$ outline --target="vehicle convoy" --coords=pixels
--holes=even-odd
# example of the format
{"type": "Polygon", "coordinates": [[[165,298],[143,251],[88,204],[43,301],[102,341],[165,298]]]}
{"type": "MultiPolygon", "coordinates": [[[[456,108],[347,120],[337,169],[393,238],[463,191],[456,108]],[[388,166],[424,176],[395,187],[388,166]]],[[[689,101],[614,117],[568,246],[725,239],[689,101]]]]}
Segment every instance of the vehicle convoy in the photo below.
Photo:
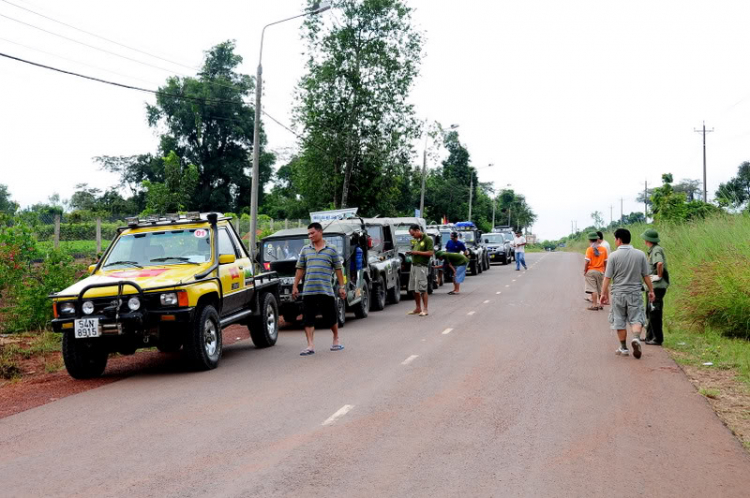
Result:
{"type": "Polygon", "coordinates": [[[469,268],[471,275],[476,275],[490,269],[489,255],[485,248],[480,244],[482,233],[475,225],[474,222],[460,222],[456,223],[456,230],[459,236],[459,239],[463,241],[467,248],[470,257],[469,268]]]}
{"type": "MultiPolygon", "coordinates": [[[[344,327],[346,320],[346,312],[351,311],[359,318],[366,318],[370,312],[371,301],[372,281],[367,263],[369,256],[367,231],[363,222],[359,217],[343,220],[335,220],[323,223],[323,235],[326,243],[334,247],[343,259],[343,271],[347,294],[346,300],[342,300],[337,294],[335,298],[339,327],[344,327]],[[360,250],[362,267],[357,270],[357,250],[360,250]]],[[[263,239],[260,254],[260,262],[264,269],[276,273],[280,278],[280,312],[286,323],[293,324],[297,323],[303,313],[303,300],[301,295],[294,299],[292,293],[298,257],[302,248],[309,244],[307,229],[303,228],[281,230],[263,239]]],[[[304,283],[304,278],[297,286],[301,294],[304,283]]],[[[334,289],[339,285],[334,272],[333,279],[334,289]]]]}
{"type": "Polygon", "coordinates": [[[368,235],[369,246],[368,259],[370,275],[372,282],[371,309],[376,311],[384,308],[386,303],[397,304],[401,298],[401,279],[400,270],[401,262],[396,245],[396,230],[395,226],[390,218],[365,218],[364,220],[368,235]]]}
{"type": "Polygon", "coordinates": [[[222,354],[222,327],[237,323],[248,327],[254,344],[260,348],[274,346],[278,337],[278,316],[279,280],[274,272],[255,274],[250,258],[229,220],[216,213],[202,214],[196,212],[185,215],[150,216],[146,219],[129,218],[127,227],[119,228],[116,237],[97,264],[89,267],[91,276],[51,296],[53,303],[53,331],[63,333],[62,352],[66,368],[71,376],[78,379],[97,377],[103,373],[110,353],[133,354],[137,349],[155,346],[164,353],[181,350],[195,369],[205,370],[217,367],[222,354]]]}
{"type": "Polygon", "coordinates": [[[512,240],[512,235],[507,233],[488,233],[482,235],[482,244],[487,252],[491,263],[498,262],[502,264],[508,264],[512,261],[513,249],[510,244],[512,240]]]}

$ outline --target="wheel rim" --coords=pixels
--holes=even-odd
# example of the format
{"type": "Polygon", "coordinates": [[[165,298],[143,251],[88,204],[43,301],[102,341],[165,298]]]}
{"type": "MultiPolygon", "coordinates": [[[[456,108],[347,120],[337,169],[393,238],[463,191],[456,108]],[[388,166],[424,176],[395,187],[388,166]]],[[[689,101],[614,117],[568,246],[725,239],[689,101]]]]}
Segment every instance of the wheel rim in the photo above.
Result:
{"type": "Polygon", "coordinates": [[[345,316],[345,305],[343,300],[339,298],[338,303],[339,322],[343,322],[343,320],[345,316]]]}
{"type": "Polygon", "coordinates": [[[366,313],[369,309],[369,292],[366,288],[363,292],[362,297],[362,308],[366,313]]]}
{"type": "Polygon", "coordinates": [[[204,347],[206,352],[208,356],[212,357],[216,355],[218,348],[218,338],[217,329],[215,324],[212,320],[208,319],[204,325],[204,347]]]}
{"type": "Polygon", "coordinates": [[[275,338],[277,331],[277,322],[273,307],[268,305],[266,316],[266,325],[268,334],[271,338],[275,338]]]}

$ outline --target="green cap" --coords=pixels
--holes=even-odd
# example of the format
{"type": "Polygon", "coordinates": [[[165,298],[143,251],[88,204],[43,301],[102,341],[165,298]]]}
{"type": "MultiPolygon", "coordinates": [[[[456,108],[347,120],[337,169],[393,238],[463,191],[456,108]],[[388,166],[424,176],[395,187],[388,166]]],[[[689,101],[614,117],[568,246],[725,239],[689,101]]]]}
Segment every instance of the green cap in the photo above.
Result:
{"type": "Polygon", "coordinates": [[[657,231],[653,229],[647,229],[642,235],[641,233],[641,238],[646,241],[654,243],[659,243],[660,241],[659,235],[657,231]]]}
{"type": "Polygon", "coordinates": [[[437,251],[436,253],[436,257],[441,258],[445,255],[445,251],[437,251]]]}
{"type": "Polygon", "coordinates": [[[588,240],[592,241],[597,240],[600,238],[596,232],[589,232],[588,235],[588,240]]]}

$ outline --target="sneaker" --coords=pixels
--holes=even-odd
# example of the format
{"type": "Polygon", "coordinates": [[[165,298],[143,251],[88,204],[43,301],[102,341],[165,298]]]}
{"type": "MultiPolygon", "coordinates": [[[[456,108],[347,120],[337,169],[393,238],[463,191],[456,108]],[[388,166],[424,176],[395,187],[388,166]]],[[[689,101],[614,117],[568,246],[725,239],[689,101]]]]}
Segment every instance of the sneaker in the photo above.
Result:
{"type": "Polygon", "coordinates": [[[625,348],[618,348],[615,353],[617,355],[624,356],[628,356],[629,354],[629,350],[625,348]]]}
{"type": "Polygon", "coordinates": [[[631,342],[631,345],[633,349],[633,355],[636,359],[640,359],[642,354],[641,348],[641,344],[638,338],[634,338],[631,342]]]}

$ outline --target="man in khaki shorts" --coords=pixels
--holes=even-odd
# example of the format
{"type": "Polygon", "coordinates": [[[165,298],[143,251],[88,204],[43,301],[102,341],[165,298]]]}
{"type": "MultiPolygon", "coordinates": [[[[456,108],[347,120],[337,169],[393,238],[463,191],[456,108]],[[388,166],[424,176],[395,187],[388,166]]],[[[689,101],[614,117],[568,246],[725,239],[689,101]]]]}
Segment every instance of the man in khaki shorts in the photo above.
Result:
{"type": "Polygon", "coordinates": [[[634,248],[630,245],[631,235],[628,230],[619,227],[614,234],[616,241],[617,250],[609,257],[602,289],[601,304],[609,304],[611,299],[611,308],[609,318],[612,330],[617,330],[620,347],[615,353],[621,356],[628,356],[627,337],[627,324],[630,324],[634,336],[631,342],[634,358],[639,359],[642,353],[640,334],[645,322],[645,309],[642,297],[642,283],[645,283],[649,291],[648,298],[652,303],[655,298],[654,289],[649,276],[651,272],[644,252],[634,248]],[[612,300],[609,294],[610,281],[612,284],[612,300]]]}
{"type": "Polygon", "coordinates": [[[586,252],[584,269],[585,285],[585,291],[587,295],[590,295],[592,304],[586,309],[594,311],[603,309],[599,302],[599,298],[601,295],[603,280],[608,258],[608,254],[606,248],[599,243],[599,236],[595,231],[588,234],[590,245],[586,252]]]}
{"type": "Polygon", "coordinates": [[[409,232],[414,239],[411,251],[407,251],[406,254],[411,256],[412,261],[408,286],[408,290],[413,292],[416,303],[416,308],[407,314],[411,315],[428,316],[428,284],[430,260],[433,254],[434,245],[432,239],[427,234],[423,233],[419,225],[414,224],[409,227],[409,232]]]}

